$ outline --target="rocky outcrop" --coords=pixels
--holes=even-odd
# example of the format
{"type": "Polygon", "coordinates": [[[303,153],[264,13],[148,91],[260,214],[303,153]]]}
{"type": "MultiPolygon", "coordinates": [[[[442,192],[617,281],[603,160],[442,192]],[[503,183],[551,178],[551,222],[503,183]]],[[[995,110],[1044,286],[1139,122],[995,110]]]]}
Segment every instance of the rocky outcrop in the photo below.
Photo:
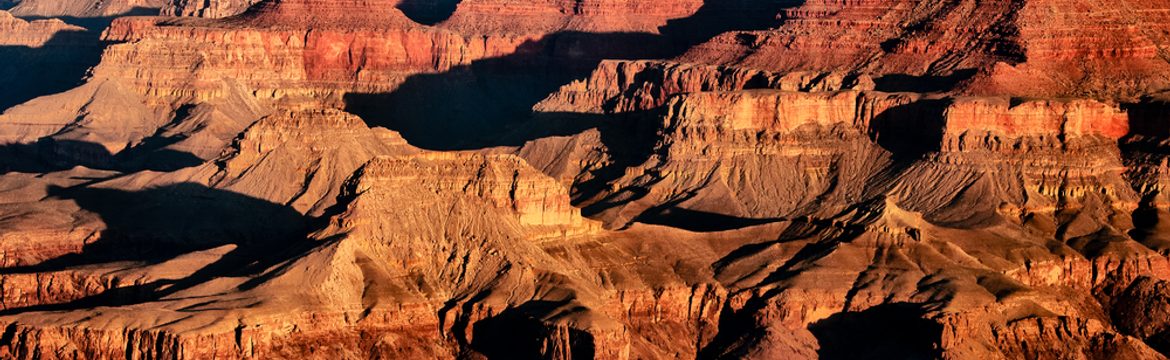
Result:
{"type": "Polygon", "coordinates": [[[0,54],[13,60],[0,65],[0,80],[8,84],[0,90],[0,112],[35,97],[69,89],[80,83],[87,69],[96,62],[100,46],[96,41],[96,35],[81,27],[68,24],[56,19],[49,19],[26,21],[0,9],[0,54]]]}
{"type": "Polygon", "coordinates": [[[562,87],[533,108],[536,112],[616,113],[645,111],[664,105],[671,96],[687,93],[755,89],[774,89],[792,91],[872,90],[872,80],[865,78],[854,78],[839,74],[795,73],[779,73],[741,68],[652,61],[603,61],[587,79],[575,81],[562,87]]]}
{"type": "Polygon", "coordinates": [[[260,2],[243,17],[255,24],[264,24],[272,26],[293,27],[322,27],[345,28],[375,27],[390,28],[414,23],[395,7],[399,1],[391,0],[290,0],[276,2],[272,1],[260,2]]]}
{"type": "MultiPolygon", "coordinates": [[[[700,92],[676,96],[666,104],[657,144],[646,162],[628,167],[611,183],[620,185],[584,202],[613,227],[643,222],[702,231],[717,231],[774,222],[793,222],[786,238],[760,244],[715,264],[716,277],[732,290],[724,317],[743,331],[715,338],[704,351],[714,354],[745,356],[810,356],[819,347],[822,355],[833,350],[833,326],[864,327],[864,322],[898,316],[900,322],[924,321],[921,328],[905,329],[927,343],[924,352],[941,343],[941,356],[962,358],[989,350],[1005,358],[1032,356],[1037,340],[1052,353],[1093,355],[1106,348],[1140,357],[1158,357],[1145,343],[1107,325],[1106,305],[1094,301],[1093,288],[1114,280],[1124,284],[1142,274],[1167,274],[1166,261],[1126,235],[1139,200],[1127,181],[1117,141],[1130,132],[1128,116],[1116,105],[1090,101],[1015,100],[1007,98],[949,98],[874,92],[807,92],[753,90],[700,92]],[[1079,298],[1026,295],[1050,286],[1078,293],[1079,298]],[[981,270],[932,275],[932,269],[972,268],[981,270]],[[1077,343],[1045,342],[1039,338],[1073,336],[1077,343]],[[932,239],[946,239],[944,248],[931,248],[932,239]],[[955,326],[949,316],[975,319],[955,326]],[[1070,327],[1080,329],[1068,334],[1047,333],[1070,327]],[[957,331],[964,342],[946,340],[957,331]],[[990,303],[1004,308],[985,313],[990,303]]],[[[890,357],[910,356],[911,352],[895,352],[890,357]]]]}
{"type": "MultiPolygon", "coordinates": [[[[189,202],[197,213],[200,206],[220,207],[206,201],[220,201],[229,207],[232,202],[244,207],[237,211],[277,214],[269,223],[276,232],[299,231],[301,216],[319,217],[338,202],[342,182],[373,157],[388,155],[404,155],[418,152],[394,133],[384,129],[371,129],[355,116],[335,110],[285,111],[262,118],[256,123],[226,130],[242,134],[231,144],[219,143],[221,154],[206,162],[196,159],[188,167],[168,172],[147,171],[123,176],[111,176],[110,172],[72,170],[72,176],[106,179],[100,189],[71,193],[61,188],[82,184],[68,177],[50,182],[24,181],[22,187],[15,187],[22,175],[7,175],[4,182],[12,187],[10,194],[29,194],[31,198],[14,198],[6,207],[21,209],[19,215],[4,221],[3,250],[14,255],[6,257],[8,266],[25,266],[84,252],[94,254],[112,250],[92,247],[105,243],[126,243],[124,252],[153,251],[149,246],[137,250],[134,239],[144,233],[127,227],[126,221],[139,216],[134,222],[140,225],[156,220],[165,228],[167,214],[155,214],[159,208],[169,209],[159,201],[189,202]],[[102,199],[126,200],[136,198],[141,203],[136,206],[110,207],[101,204],[102,199]]],[[[184,229],[150,230],[168,234],[173,242],[208,236],[225,236],[218,228],[230,227],[227,223],[250,224],[249,215],[217,225],[207,224],[184,229]]],[[[225,125],[209,118],[223,114],[202,114],[204,128],[174,146],[215,141],[217,128],[225,125]]],[[[145,164],[175,161],[162,152],[144,156],[145,164]]],[[[228,229],[228,238],[210,242],[239,240],[240,234],[228,229]]],[[[191,223],[203,223],[202,217],[193,217],[191,223]]]]}
{"type": "Polygon", "coordinates": [[[307,106],[346,107],[345,94],[389,92],[415,73],[440,71],[516,47],[520,39],[501,39],[499,45],[476,42],[442,30],[416,28],[402,29],[367,29],[361,33],[348,30],[310,30],[306,28],[267,29],[230,26],[161,26],[155,18],[125,18],[117,20],[106,33],[107,40],[129,42],[108,47],[87,84],[64,93],[38,99],[28,106],[3,114],[4,143],[30,143],[51,135],[55,144],[75,143],[94,144],[99,156],[121,155],[139,146],[148,153],[158,149],[148,142],[165,143],[166,150],[188,153],[205,160],[217,157],[219,150],[247,125],[265,115],[278,105],[294,108],[307,106]],[[44,111],[40,104],[58,104],[53,111],[44,111]],[[334,52],[336,45],[350,49],[345,52],[334,52]],[[409,44],[423,44],[423,48],[410,48],[409,44]],[[363,53],[357,59],[349,54],[363,53]]]}
{"type": "MultiPolygon", "coordinates": [[[[577,227],[586,225],[587,221],[580,217],[579,210],[571,206],[562,186],[530,168],[520,158],[503,156],[497,159],[462,158],[458,156],[436,154],[426,156],[427,161],[415,164],[413,159],[401,162],[379,161],[367,165],[365,172],[374,172],[362,178],[368,181],[379,181],[379,186],[393,188],[425,179],[423,185],[432,192],[459,191],[475,194],[493,206],[515,212],[516,219],[521,225],[542,227],[547,226],[555,227],[562,226],[577,227]],[[467,179],[467,169],[476,169],[476,178],[467,179]],[[388,178],[383,179],[379,174],[388,174],[388,178]]],[[[355,191],[360,192],[369,187],[359,182],[355,191]]]]}
{"type": "Polygon", "coordinates": [[[877,0],[853,2],[811,1],[783,10],[783,25],[774,30],[724,33],[707,43],[694,48],[681,58],[690,61],[708,63],[737,63],[745,66],[771,70],[862,71],[876,76],[891,73],[946,76],[951,71],[978,67],[1001,61],[1018,62],[1023,60],[1022,49],[1015,34],[1014,12],[1018,9],[1013,1],[980,2],[969,1],[950,4],[877,0]]]}
{"type": "Polygon", "coordinates": [[[260,0],[225,0],[207,1],[185,0],[171,0],[162,7],[161,11],[162,15],[169,16],[186,16],[210,18],[222,18],[240,14],[247,10],[252,6],[260,2],[260,0]]]}
{"type": "Polygon", "coordinates": [[[105,1],[83,0],[23,0],[10,10],[15,14],[22,16],[53,17],[75,17],[90,18],[109,17],[127,15],[156,15],[167,0],[115,0],[105,1]]]}
{"type": "Polygon", "coordinates": [[[1118,107],[1097,102],[1081,100],[1067,101],[1044,101],[1012,100],[1004,98],[985,99],[958,99],[945,111],[946,125],[943,131],[944,143],[942,150],[959,152],[971,150],[965,146],[980,147],[978,137],[998,140],[997,144],[984,143],[988,150],[1002,152],[1016,150],[1023,152],[1029,151],[1027,146],[1011,139],[1042,139],[1051,137],[1053,141],[1064,141],[1065,145],[1055,144],[1047,146],[1064,147],[1076,146],[1075,141],[1096,137],[1109,142],[1115,142],[1129,133],[1129,117],[1118,107]]]}
{"type": "MultiPolygon", "coordinates": [[[[235,289],[197,302],[177,299],[176,308],[214,308],[252,297],[272,299],[240,313],[225,307],[192,318],[174,319],[149,304],[128,305],[125,310],[139,313],[138,319],[156,319],[167,324],[146,330],[143,323],[127,323],[128,318],[113,312],[86,316],[111,317],[110,326],[73,328],[45,317],[10,318],[13,337],[4,350],[17,357],[113,354],[130,346],[135,354],[158,356],[210,356],[244,358],[297,354],[300,346],[327,339],[348,339],[356,333],[355,342],[396,340],[394,345],[340,349],[328,353],[355,356],[390,353],[454,357],[453,348],[462,347],[487,354],[498,352],[543,354],[549,357],[591,353],[603,358],[622,358],[634,351],[652,351],[643,345],[631,351],[631,340],[622,323],[629,321],[650,342],[664,346],[680,342],[660,332],[662,324],[678,324],[689,333],[699,334],[696,323],[710,327],[717,316],[719,291],[704,287],[677,286],[655,291],[638,290],[620,291],[599,289],[637,284],[637,277],[600,282],[565,271],[562,265],[611,268],[614,274],[629,274],[623,259],[611,257],[582,241],[597,235],[597,227],[575,213],[562,186],[510,156],[440,154],[417,157],[377,158],[359,170],[341,198],[348,201],[327,227],[311,236],[317,243],[305,253],[265,270],[256,280],[215,289],[235,289]],[[512,338],[514,348],[501,348],[496,333],[501,326],[538,339],[512,338]],[[409,223],[420,226],[409,232],[382,232],[377,229],[409,223]],[[388,280],[403,277],[413,278],[412,285],[401,288],[388,280]],[[485,236],[468,244],[461,234],[468,232],[485,236]],[[207,326],[205,319],[239,318],[207,326]],[[414,216],[436,219],[434,223],[410,221],[414,216]],[[418,256],[405,260],[394,255],[404,251],[418,256]],[[512,290],[501,293],[496,287],[505,284],[512,290]],[[445,304],[448,298],[456,299],[457,308],[445,304]],[[393,207],[406,201],[418,206],[393,207]],[[286,316],[303,310],[305,317],[286,316]],[[613,296],[603,303],[598,294],[613,296]]],[[[198,286],[174,294],[185,300],[198,293],[222,291],[198,286]]],[[[642,240],[610,243],[632,251],[648,243],[642,240]]]]}
{"type": "Polygon", "coordinates": [[[0,46],[22,46],[39,48],[43,46],[60,32],[84,32],[85,28],[70,25],[61,20],[53,19],[27,21],[17,18],[7,11],[0,11],[0,29],[3,29],[3,35],[0,35],[0,46]]]}
{"type": "Polygon", "coordinates": [[[945,90],[958,86],[968,93],[1028,96],[1083,96],[1133,99],[1135,95],[1164,88],[1168,69],[1159,46],[1167,40],[1157,29],[1163,28],[1166,4],[1145,2],[1123,5],[1132,11],[1102,14],[1095,10],[1109,5],[1095,0],[1056,2],[1051,1],[927,3],[888,1],[837,2],[811,1],[784,11],[786,21],[779,29],[753,32],[729,32],[691,50],[681,58],[689,62],[736,64],[763,69],[786,71],[796,70],[862,72],[886,81],[878,81],[880,89],[945,90]],[[960,81],[979,73],[970,85],[960,81]]]}
{"type": "Polygon", "coordinates": [[[1119,294],[1115,297],[1112,306],[1112,319],[1120,330],[1143,340],[1159,351],[1165,352],[1170,345],[1167,341],[1167,324],[1165,320],[1167,290],[1165,281],[1147,277],[1142,277],[1133,282],[1119,294]]]}
{"type": "Polygon", "coordinates": [[[283,112],[262,119],[245,130],[222,157],[215,161],[215,165],[192,169],[190,173],[202,175],[213,174],[202,179],[210,186],[229,190],[288,205],[303,213],[317,216],[333,205],[339,196],[340,184],[364,164],[377,156],[402,155],[417,152],[397,134],[381,128],[370,129],[356,116],[335,110],[317,111],[283,112]]]}
{"type": "MultiPolygon", "coordinates": [[[[340,104],[342,95],[348,92],[375,93],[391,91],[414,73],[444,71],[477,59],[508,54],[523,40],[494,38],[488,42],[477,42],[446,31],[418,27],[348,30],[310,30],[306,28],[269,29],[231,26],[170,26],[156,24],[151,18],[118,20],[107,32],[107,40],[132,42],[111,47],[103,57],[105,62],[95,70],[95,76],[130,80],[138,88],[153,95],[187,96],[201,101],[227,91],[228,85],[216,80],[229,76],[259,97],[297,101],[322,98],[321,102],[340,104]],[[138,68],[152,68],[151,72],[137,73],[138,68]]],[[[267,19],[267,15],[256,15],[262,20],[267,19]]]]}
{"type": "Polygon", "coordinates": [[[1023,45],[1028,61],[1021,64],[998,64],[985,71],[987,75],[977,77],[971,91],[1004,93],[1037,96],[1080,96],[1134,100],[1143,94],[1164,89],[1170,78],[1164,45],[1167,40],[1165,32],[1168,4],[1156,1],[1112,4],[1092,0],[1071,2],[1028,1],[1022,6],[1016,15],[1020,40],[1023,45]],[[1109,14],[1100,13],[1091,9],[1119,4],[1129,11],[1109,14]],[[1085,31],[1069,32],[1068,27],[1076,27],[1085,31]]]}
{"type": "MultiPolygon", "coordinates": [[[[915,102],[915,95],[867,93],[853,91],[808,93],[768,90],[744,91],[697,93],[674,98],[666,107],[668,111],[660,127],[661,139],[648,162],[625,172],[626,176],[615,183],[628,185],[630,189],[650,189],[649,194],[619,190],[601,202],[622,202],[624,210],[610,208],[619,223],[632,220],[647,209],[663,204],[671,204],[697,211],[709,211],[719,207],[719,213],[753,219],[783,218],[817,211],[806,207],[814,204],[827,205],[826,197],[837,191],[864,191],[865,178],[852,178],[856,186],[840,186],[839,173],[876,173],[890,162],[889,154],[870,141],[866,134],[872,122],[887,110],[915,102]],[[733,172],[723,167],[728,163],[737,164],[733,172]]],[[[848,197],[860,195],[839,194],[848,197]]]]}
{"type": "MultiPolygon", "coordinates": [[[[1155,359],[1164,357],[1139,340],[1110,330],[1105,322],[1096,319],[1062,318],[1028,318],[1011,321],[995,327],[991,332],[994,336],[999,358],[1013,358],[1024,357],[1041,359],[1054,358],[1054,354],[1081,356],[1087,358],[1106,358],[1116,356],[1130,358],[1155,359]],[[1040,349],[1027,345],[1037,341],[1054,346],[1040,349]]],[[[953,333],[947,328],[944,343],[956,346],[958,351],[947,351],[942,356],[946,358],[966,358],[985,351],[970,343],[971,337],[985,334],[953,333]]],[[[968,325],[957,322],[953,325],[968,325]]]]}
{"type": "MultiPolygon", "coordinates": [[[[1117,143],[1118,139],[1128,133],[1128,118],[1116,106],[1084,101],[1020,101],[1015,103],[1001,99],[955,99],[944,112],[945,124],[942,128],[940,153],[932,162],[936,169],[919,168],[927,173],[935,171],[971,171],[976,180],[972,189],[997,189],[993,197],[1001,201],[997,211],[1015,221],[1054,235],[1091,256],[1106,247],[1121,246],[1112,250],[1124,253],[1130,251],[1104,234],[1125,238],[1124,233],[1133,227],[1129,215],[1138,207],[1138,197],[1124,177],[1125,170],[1117,143]]],[[[942,175],[915,174],[927,178],[937,178],[942,175]]]]}
{"type": "Polygon", "coordinates": [[[447,19],[443,22],[443,26],[471,33],[496,33],[505,32],[521,34],[548,33],[560,30],[603,33],[608,32],[657,32],[658,28],[667,24],[669,20],[688,17],[700,9],[704,3],[692,0],[664,2],[594,0],[580,1],[546,0],[527,2],[520,2],[509,0],[472,0],[460,2],[447,19]]]}
{"type": "MultiPolygon", "coordinates": [[[[1166,157],[1165,33],[1170,4],[1069,1],[650,1],[370,0],[176,1],[160,4],[166,17],[114,18],[102,36],[55,20],[26,21],[0,14],[0,44],[34,53],[90,45],[100,50],[68,86],[19,97],[0,117],[0,358],[714,358],[1163,358],[1167,345],[1164,302],[1170,271],[1166,157]]],[[[18,10],[105,17],[139,3],[110,1],[99,4],[24,0],[18,10]]]]}

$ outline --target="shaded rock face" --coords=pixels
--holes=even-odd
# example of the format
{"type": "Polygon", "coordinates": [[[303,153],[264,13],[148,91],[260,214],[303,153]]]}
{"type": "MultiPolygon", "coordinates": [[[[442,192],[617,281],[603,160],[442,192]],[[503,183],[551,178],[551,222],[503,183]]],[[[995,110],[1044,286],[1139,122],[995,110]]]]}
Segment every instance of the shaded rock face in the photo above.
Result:
{"type": "Polygon", "coordinates": [[[5,109],[36,97],[70,89],[80,84],[88,67],[95,65],[100,57],[101,47],[98,41],[98,34],[85,28],[68,24],[60,20],[52,19],[25,21],[6,11],[0,10],[0,53],[13,61],[7,61],[0,68],[0,79],[9,84],[0,91],[0,109],[5,109]]]}
{"type": "Polygon", "coordinates": [[[276,0],[58,1],[25,0],[0,3],[0,63],[0,137],[0,359],[153,358],[480,358],[621,359],[728,358],[1163,359],[1170,351],[1170,324],[1166,323],[1170,245],[1168,184],[1170,4],[1157,1],[746,1],[276,0]]]}

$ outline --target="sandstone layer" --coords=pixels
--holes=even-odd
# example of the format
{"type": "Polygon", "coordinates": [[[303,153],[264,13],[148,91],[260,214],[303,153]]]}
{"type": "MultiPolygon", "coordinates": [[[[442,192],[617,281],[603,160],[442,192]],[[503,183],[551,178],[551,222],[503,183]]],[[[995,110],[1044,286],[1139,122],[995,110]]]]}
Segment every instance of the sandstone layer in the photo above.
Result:
{"type": "Polygon", "coordinates": [[[16,60],[0,65],[0,78],[13,85],[48,79],[51,86],[0,88],[0,358],[33,359],[501,358],[596,359],[736,358],[1163,359],[1170,353],[1170,284],[1170,125],[1170,2],[1122,0],[923,1],[367,0],[61,1],[23,0],[0,12],[0,51],[16,60]]]}

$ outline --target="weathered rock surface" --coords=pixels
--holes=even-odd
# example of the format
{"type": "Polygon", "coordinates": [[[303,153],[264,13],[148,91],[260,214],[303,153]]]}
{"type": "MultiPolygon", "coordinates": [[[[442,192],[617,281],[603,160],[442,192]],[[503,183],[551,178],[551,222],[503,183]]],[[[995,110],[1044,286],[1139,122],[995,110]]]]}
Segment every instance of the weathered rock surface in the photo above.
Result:
{"type": "Polygon", "coordinates": [[[241,14],[260,1],[258,0],[217,0],[213,1],[181,0],[171,0],[162,7],[161,11],[162,15],[173,16],[187,16],[211,18],[221,18],[241,14]]]}
{"type": "Polygon", "coordinates": [[[69,31],[78,32],[84,31],[84,28],[68,25],[63,21],[55,19],[27,21],[15,17],[7,11],[0,11],[0,26],[4,30],[0,39],[0,46],[15,46],[38,47],[44,46],[48,42],[59,32],[65,32],[69,31]]]}
{"type": "Polygon", "coordinates": [[[457,30],[478,33],[512,32],[521,34],[544,33],[562,30],[589,32],[657,32],[658,28],[667,25],[668,20],[684,18],[693,14],[704,5],[702,1],[689,0],[665,2],[595,0],[575,1],[553,0],[527,1],[503,0],[471,0],[460,2],[443,25],[457,30]]]}
{"type": "Polygon", "coordinates": [[[10,10],[15,14],[22,16],[51,17],[70,17],[93,18],[108,17],[126,15],[155,15],[167,0],[21,0],[10,10]]]}
{"type": "Polygon", "coordinates": [[[730,63],[770,70],[859,71],[875,76],[890,75],[883,84],[890,89],[932,90],[953,88],[974,74],[976,80],[964,89],[975,94],[1004,94],[1022,96],[1081,96],[1126,98],[1166,88],[1168,67],[1164,52],[1166,4],[1160,2],[1108,3],[1094,0],[1062,1],[1028,1],[956,2],[865,1],[853,2],[809,1],[784,11],[785,24],[774,30],[726,33],[682,56],[686,61],[705,63],[730,63]],[[1127,11],[1108,11],[1104,8],[1123,8],[1127,11]]]}
{"type": "Polygon", "coordinates": [[[125,358],[594,358],[605,359],[730,358],[1163,359],[1170,349],[1170,325],[1164,320],[1170,279],[1170,154],[1169,5],[1160,1],[747,1],[275,0],[61,1],[23,0],[11,10],[20,16],[69,18],[27,21],[0,11],[0,50],[14,55],[0,69],[7,84],[27,84],[53,73],[56,86],[0,92],[0,358],[35,359],[125,358]]]}
{"type": "Polygon", "coordinates": [[[0,111],[35,97],[69,89],[81,83],[86,69],[96,63],[100,47],[96,42],[96,35],[84,28],[68,24],[58,19],[48,19],[27,21],[16,17],[4,10],[0,10],[0,54],[9,60],[0,66],[0,80],[8,84],[0,89],[0,111]]]}
{"type": "Polygon", "coordinates": [[[534,111],[551,112],[616,113],[644,111],[663,106],[671,96],[685,93],[740,90],[747,89],[774,89],[794,91],[829,91],[850,89],[872,90],[872,79],[841,74],[799,73],[776,73],[767,71],[720,66],[648,61],[603,61],[587,79],[575,81],[564,86],[534,107],[534,111]]]}

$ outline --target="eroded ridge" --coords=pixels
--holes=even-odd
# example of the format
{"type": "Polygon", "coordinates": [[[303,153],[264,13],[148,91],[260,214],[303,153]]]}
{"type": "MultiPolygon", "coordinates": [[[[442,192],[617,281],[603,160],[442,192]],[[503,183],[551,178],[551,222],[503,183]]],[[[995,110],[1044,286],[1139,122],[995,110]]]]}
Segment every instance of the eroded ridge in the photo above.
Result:
{"type": "Polygon", "coordinates": [[[45,77],[48,87],[0,87],[0,358],[33,359],[489,358],[610,359],[727,358],[1164,359],[1170,349],[1165,306],[1170,278],[1170,202],[1166,197],[1170,132],[1168,37],[1170,4],[1159,1],[770,1],[250,0],[84,1],[1,0],[0,45],[15,60],[0,65],[0,76],[16,85],[45,77]]]}

